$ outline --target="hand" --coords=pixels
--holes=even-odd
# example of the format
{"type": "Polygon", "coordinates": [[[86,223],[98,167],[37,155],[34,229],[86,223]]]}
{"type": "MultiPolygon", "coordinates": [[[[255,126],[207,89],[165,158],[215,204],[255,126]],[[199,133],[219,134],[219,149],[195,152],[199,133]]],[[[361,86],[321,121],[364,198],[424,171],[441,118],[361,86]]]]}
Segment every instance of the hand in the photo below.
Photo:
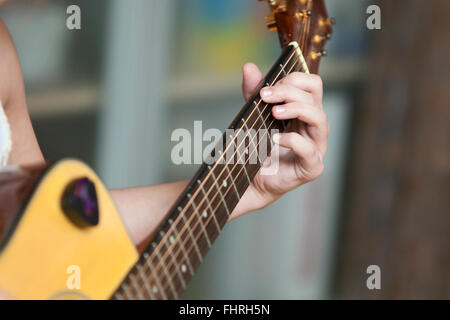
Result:
{"type": "MultiPolygon", "coordinates": [[[[260,93],[264,102],[275,105],[272,110],[273,117],[280,120],[291,120],[285,132],[273,136],[273,140],[281,147],[277,155],[271,154],[267,162],[269,166],[274,166],[275,156],[278,156],[278,169],[274,175],[262,175],[260,170],[232,215],[231,220],[248,212],[263,208],[280,198],[284,194],[299,186],[314,180],[321,175],[324,169],[323,159],[327,151],[329,130],[330,129],[326,114],[323,110],[322,98],[323,90],[322,82],[319,76],[296,72],[289,75],[277,83],[273,87],[263,88],[260,93]]],[[[243,66],[243,91],[244,97],[247,101],[255,92],[262,79],[262,75],[259,69],[253,64],[249,63],[243,66]]]]}

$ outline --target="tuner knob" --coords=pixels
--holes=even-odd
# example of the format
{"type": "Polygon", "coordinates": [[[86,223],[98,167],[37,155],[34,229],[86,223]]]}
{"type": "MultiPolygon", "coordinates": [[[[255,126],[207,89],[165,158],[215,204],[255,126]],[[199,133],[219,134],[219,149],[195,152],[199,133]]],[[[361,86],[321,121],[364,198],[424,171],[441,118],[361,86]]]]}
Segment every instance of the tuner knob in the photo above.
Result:
{"type": "Polygon", "coordinates": [[[312,52],[312,56],[313,60],[315,60],[321,57],[326,57],[328,54],[329,53],[325,50],[323,50],[319,52],[312,52]]]}
{"type": "Polygon", "coordinates": [[[273,32],[277,30],[277,25],[275,17],[273,13],[265,17],[266,21],[267,27],[269,30],[269,31],[273,32]]]}
{"type": "Polygon", "coordinates": [[[277,2],[277,0],[259,0],[257,1],[262,2],[266,1],[270,4],[268,5],[275,6],[276,6],[277,2]]]}
{"type": "Polygon", "coordinates": [[[303,10],[296,13],[296,17],[299,21],[300,20],[306,16],[307,17],[311,17],[312,15],[312,11],[310,10],[303,10]]]}
{"type": "Polygon", "coordinates": [[[330,25],[335,25],[336,23],[336,22],[335,18],[328,18],[327,20],[327,24],[330,25]]]}
{"type": "Polygon", "coordinates": [[[319,43],[325,40],[327,40],[331,39],[331,35],[332,34],[328,33],[323,35],[318,35],[314,36],[314,41],[317,43],[319,43]]]}

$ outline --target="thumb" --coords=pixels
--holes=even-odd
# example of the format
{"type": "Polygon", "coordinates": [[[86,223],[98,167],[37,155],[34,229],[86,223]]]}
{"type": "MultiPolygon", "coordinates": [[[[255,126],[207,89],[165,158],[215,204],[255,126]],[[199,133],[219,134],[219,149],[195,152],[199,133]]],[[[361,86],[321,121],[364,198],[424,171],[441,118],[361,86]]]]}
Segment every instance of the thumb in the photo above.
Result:
{"type": "Polygon", "coordinates": [[[256,92],[263,79],[262,73],[256,65],[252,63],[247,63],[242,67],[243,77],[242,89],[243,91],[244,98],[247,102],[252,95],[256,92]]]}

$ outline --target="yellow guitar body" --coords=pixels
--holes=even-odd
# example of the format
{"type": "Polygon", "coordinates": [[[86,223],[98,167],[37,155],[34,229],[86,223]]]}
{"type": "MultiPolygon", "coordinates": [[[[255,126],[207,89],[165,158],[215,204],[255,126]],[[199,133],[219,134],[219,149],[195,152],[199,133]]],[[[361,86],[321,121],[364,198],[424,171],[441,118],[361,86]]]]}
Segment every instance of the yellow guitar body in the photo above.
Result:
{"type": "Polygon", "coordinates": [[[0,252],[0,288],[16,299],[109,299],[138,258],[138,254],[105,187],[93,171],[81,162],[74,160],[65,160],[56,164],[44,174],[31,196],[15,226],[14,231],[0,252]],[[97,192],[99,220],[97,225],[81,228],[73,223],[63,212],[61,205],[61,198],[68,183],[82,177],[88,177],[94,184],[97,192]]]}

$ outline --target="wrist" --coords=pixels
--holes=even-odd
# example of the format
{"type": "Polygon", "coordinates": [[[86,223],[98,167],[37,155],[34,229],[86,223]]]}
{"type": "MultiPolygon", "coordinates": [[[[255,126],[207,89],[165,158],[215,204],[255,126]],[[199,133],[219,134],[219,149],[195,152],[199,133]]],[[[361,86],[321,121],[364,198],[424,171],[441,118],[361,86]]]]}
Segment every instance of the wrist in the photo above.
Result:
{"type": "Polygon", "coordinates": [[[266,207],[276,199],[270,201],[267,197],[263,195],[261,191],[256,188],[253,182],[248,188],[244,194],[236,207],[231,214],[229,219],[230,221],[249,213],[255,211],[260,210],[266,207]]]}

